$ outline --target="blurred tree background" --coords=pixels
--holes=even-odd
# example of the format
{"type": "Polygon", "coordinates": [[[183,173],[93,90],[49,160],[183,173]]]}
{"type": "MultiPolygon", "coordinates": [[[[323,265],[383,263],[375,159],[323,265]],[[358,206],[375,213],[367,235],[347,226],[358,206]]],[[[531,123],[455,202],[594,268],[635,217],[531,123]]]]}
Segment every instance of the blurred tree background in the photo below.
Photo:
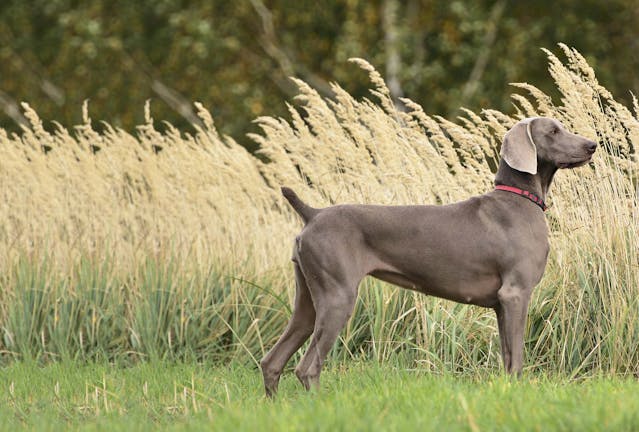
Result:
{"type": "Polygon", "coordinates": [[[191,101],[200,101],[212,112],[219,130],[252,147],[245,135],[256,127],[250,121],[261,115],[286,116],[285,101],[290,101],[297,91],[287,77],[301,77],[325,95],[330,96],[329,81],[336,81],[356,97],[366,96],[369,86],[366,74],[347,62],[348,57],[362,57],[374,64],[387,80],[394,96],[407,96],[421,104],[427,112],[455,118],[461,105],[476,110],[485,106],[511,112],[509,82],[528,81],[552,94],[554,87],[546,70],[546,58],[540,47],[556,50],[558,41],[576,47],[594,67],[602,84],[627,103],[639,87],[639,29],[639,2],[635,0],[491,0],[344,0],[322,1],[300,0],[2,0],[0,7],[0,127],[16,132],[24,121],[18,103],[25,100],[46,120],[56,120],[66,127],[80,123],[82,101],[90,98],[90,116],[95,120],[103,120],[130,131],[143,121],[144,100],[152,99],[152,114],[158,120],[167,120],[186,132],[195,121],[191,101]]]}

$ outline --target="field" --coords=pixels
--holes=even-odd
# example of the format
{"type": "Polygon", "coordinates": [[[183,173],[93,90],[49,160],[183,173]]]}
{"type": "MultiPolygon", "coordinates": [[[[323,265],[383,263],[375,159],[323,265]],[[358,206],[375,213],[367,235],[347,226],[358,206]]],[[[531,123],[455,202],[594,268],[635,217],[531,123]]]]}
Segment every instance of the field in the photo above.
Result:
{"type": "Polygon", "coordinates": [[[385,365],[352,363],[347,366],[329,367],[324,376],[323,389],[318,393],[309,394],[302,391],[291,373],[283,379],[280,396],[274,401],[264,399],[258,370],[241,366],[217,367],[189,364],[142,364],[131,368],[115,369],[107,365],[54,364],[44,368],[26,364],[16,364],[4,370],[0,380],[0,415],[3,420],[0,430],[13,430],[17,427],[26,426],[44,430],[58,430],[81,426],[87,430],[187,430],[194,429],[205,430],[323,431],[416,430],[533,430],[626,431],[639,429],[639,383],[634,379],[595,377],[573,380],[555,376],[534,376],[513,382],[504,376],[482,373],[459,376],[437,375],[385,365]]]}
{"type": "Polygon", "coordinates": [[[515,84],[516,117],[492,110],[467,112],[455,123],[426,113],[418,103],[405,99],[406,111],[395,108],[381,75],[362,59],[352,61],[370,74],[372,99],[356,100],[334,83],[335,99],[325,100],[303,81],[289,120],[262,116],[256,120],[264,132],[251,136],[261,147],[257,156],[248,152],[230,137],[220,135],[204,106],[195,104],[204,126],[194,134],[181,133],[168,123],[155,123],[147,103],[144,122],[134,135],[90,118],[88,104],[83,105],[83,122],[72,131],[42,121],[30,106],[22,105],[31,125],[18,135],[0,130],[0,350],[3,407],[15,423],[48,425],[51,418],[78,423],[86,417],[94,426],[117,424],[119,413],[140,424],[150,420],[175,426],[214,421],[222,427],[249,427],[269,418],[278,426],[287,421],[303,423],[320,411],[318,429],[329,429],[327,409],[337,422],[346,422],[348,406],[367,417],[356,425],[364,429],[370,419],[388,415],[388,429],[399,429],[413,421],[434,427],[488,428],[493,420],[516,428],[548,421],[558,429],[593,428],[609,416],[618,428],[636,425],[636,400],[630,397],[639,375],[639,168],[639,102],[630,109],[616,102],[578,52],[562,45],[565,62],[548,51],[549,71],[562,97],[559,104],[528,83],[515,84]],[[315,207],[341,202],[388,204],[443,204],[491,190],[501,137],[518,118],[537,115],[556,117],[574,132],[602,143],[591,165],[556,174],[547,219],[551,235],[551,253],[544,277],[532,297],[526,334],[526,380],[513,384],[498,375],[500,364],[494,312],[418,295],[371,280],[363,281],[355,312],[328,359],[331,367],[319,396],[306,396],[285,380],[282,397],[273,403],[263,400],[256,365],[280,334],[289,317],[294,290],[290,260],[291,241],[301,224],[279,193],[280,185],[290,186],[315,207]],[[520,405],[529,399],[542,406],[545,399],[556,401],[556,407],[528,412],[520,405]],[[424,406],[417,419],[404,407],[424,406]],[[504,397],[517,407],[499,405],[504,397]],[[369,401],[367,394],[384,395],[369,401]]]}

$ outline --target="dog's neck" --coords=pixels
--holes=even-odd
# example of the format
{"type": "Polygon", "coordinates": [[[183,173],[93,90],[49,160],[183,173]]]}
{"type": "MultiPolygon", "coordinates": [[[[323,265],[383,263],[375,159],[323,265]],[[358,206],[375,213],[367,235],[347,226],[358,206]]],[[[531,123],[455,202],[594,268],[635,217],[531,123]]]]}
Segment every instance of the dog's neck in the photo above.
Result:
{"type": "Polygon", "coordinates": [[[557,171],[557,167],[550,163],[545,161],[538,160],[538,165],[537,174],[534,175],[516,170],[512,168],[502,159],[495,177],[494,185],[503,185],[516,187],[533,193],[546,202],[546,197],[555,173],[557,171]]]}

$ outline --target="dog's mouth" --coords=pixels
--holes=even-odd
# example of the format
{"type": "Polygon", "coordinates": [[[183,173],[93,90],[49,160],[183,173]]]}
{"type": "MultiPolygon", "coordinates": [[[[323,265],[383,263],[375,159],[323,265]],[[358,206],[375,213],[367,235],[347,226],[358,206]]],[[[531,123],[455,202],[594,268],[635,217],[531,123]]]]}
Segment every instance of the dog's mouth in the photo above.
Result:
{"type": "Polygon", "coordinates": [[[589,155],[583,160],[575,162],[571,162],[559,163],[558,166],[561,169],[569,169],[579,167],[584,165],[588,163],[592,160],[592,155],[589,155]]]}

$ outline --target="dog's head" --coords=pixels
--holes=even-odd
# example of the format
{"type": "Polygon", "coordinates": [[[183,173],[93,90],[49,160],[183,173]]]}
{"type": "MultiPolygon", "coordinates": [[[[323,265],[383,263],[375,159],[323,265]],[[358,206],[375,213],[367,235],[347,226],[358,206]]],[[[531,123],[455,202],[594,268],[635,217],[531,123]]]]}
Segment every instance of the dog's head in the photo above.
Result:
{"type": "Polygon", "coordinates": [[[522,120],[515,124],[505,135],[501,151],[501,155],[505,162],[513,169],[535,175],[539,161],[546,161],[552,164],[557,168],[574,168],[585,164],[590,161],[597,147],[597,143],[580,136],[568,132],[561,123],[554,119],[543,117],[535,117],[522,120]]]}

